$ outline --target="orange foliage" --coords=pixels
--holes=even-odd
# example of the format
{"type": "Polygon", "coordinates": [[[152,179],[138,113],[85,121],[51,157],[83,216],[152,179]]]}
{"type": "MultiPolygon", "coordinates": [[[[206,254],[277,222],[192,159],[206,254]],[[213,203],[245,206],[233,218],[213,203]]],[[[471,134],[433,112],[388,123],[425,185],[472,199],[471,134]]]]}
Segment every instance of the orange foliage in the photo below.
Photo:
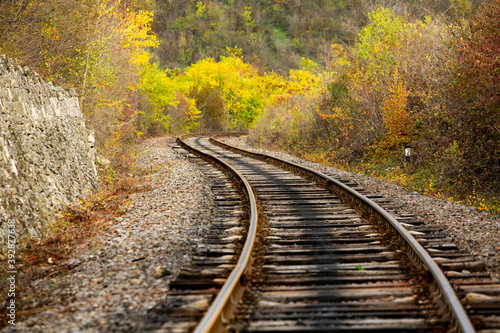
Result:
{"type": "Polygon", "coordinates": [[[407,102],[409,93],[404,82],[397,79],[397,72],[395,82],[390,83],[388,90],[389,95],[387,99],[385,99],[382,106],[383,110],[384,127],[386,131],[384,143],[389,147],[394,147],[403,144],[409,143],[409,135],[412,129],[412,119],[409,111],[407,107],[407,102]]]}

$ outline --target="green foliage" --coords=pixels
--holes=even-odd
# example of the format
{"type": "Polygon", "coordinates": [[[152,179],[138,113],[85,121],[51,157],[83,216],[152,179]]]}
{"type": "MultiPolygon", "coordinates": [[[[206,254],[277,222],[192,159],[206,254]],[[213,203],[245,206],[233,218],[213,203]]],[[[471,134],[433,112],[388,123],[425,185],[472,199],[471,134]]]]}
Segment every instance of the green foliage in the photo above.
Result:
{"type": "MultiPolygon", "coordinates": [[[[157,0],[154,30],[163,42],[157,53],[161,65],[170,68],[184,68],[201,59],[209,57],[219,60],[221,56],[225,56],[224,48],[236,45],[243,50],[242,54],[247,62],[258,67],[260,71],[272,70],[285,76],[290,69],[299,69],[301,57],[310,59],[323,66],[329,66],[328,52],[330,43],[353,44],[359,37],[360,29],[370,21],[390,20],[390,15],[382,12],[376,13],[376,9],[382,6],[397,9],[395,16],[403,11],[410,17],[421,19],[429,15],[447,17],[453,14],[461,18],[474,8],[474,3],[480,0],[455,0],[450,3],[439,0],[375,0],[371,1],[361,0],[312,0],[290,1],[254,0],[238,1],[218,0],[210,1],[157,0]],[[366,16],[371,12],[371,17],[366,16]]],[[[395,31],[400,27],[394,26],[395,31]]],[[[372,37],[376,37],[375,30],[372,37]]]]}
{"type": "Polygon", "coordinates": [[[139,127],[151,135],[169,132],[171,123],[172,117],[165,112],[166,108],[175,104],[175,91],[169,84],[169,78],[166,72],[159,70],[156,64],[146,67],[140,80],[140,88],[141,92],[149,97],[149,107],[142,111],[139,118],[139,127]]]}
{"type": "Polygon", "coordinates": [[[106,167],[104,170],[105,174],[104,181],[109,184],[113,184],[116,182],[117,176],[116,172],[110,167],[106,167]]]}
{"type": "Polygon", "coordinates": [[[286,75],[290,68],[300,68],[300,58],[305,57],[320,62],[322,55],[318,45],[329,45],[327,41],[332,40],[342,33],[342,21],[337,19],[342,11],[348,13],[344,2],[337,0],[322,1],[322,6],[313,0],[301,1],[300,5],[284,1],[278,2],[266,0],[234,1],[191,1],[171,0],[158,2],[155,19],[155,29],[163,43],[157,53],[163,66],[171,68],[177,67],[184,68],[202,59],[210,57],[219,60],[226,55],[224,50],[235,45],[242,49],[244,58],[250,63],[262,70],[271,70],[286,75]]]}
{"type": "Polygon", "coordinates": [[[355,268],[360,271],[365,271],[365,269],[361,266],[363,265],[356,265],[355,268]]]}
{"type": "Polygon", "coordinates": [[[361,29],[360,36],[353,53],[359,60],[364,60],[363,64],[369,66],[366,70],[367,74],[374,80],[383,79],[379,76],[384,76],[392,74],[397,65],[398,57],[403,51],[405,45],[407,24],[404,22],[403,17],[395,15],[394,11],[381,7],[374,12],[368,14],[371,23],[361,29]]]}

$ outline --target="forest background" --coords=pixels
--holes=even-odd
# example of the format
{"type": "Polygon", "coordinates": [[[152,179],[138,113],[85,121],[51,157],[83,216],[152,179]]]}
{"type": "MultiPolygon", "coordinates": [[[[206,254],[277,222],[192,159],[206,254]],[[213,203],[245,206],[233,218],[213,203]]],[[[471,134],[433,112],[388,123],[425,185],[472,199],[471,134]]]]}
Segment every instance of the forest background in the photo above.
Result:
{"type": "Polygon", "coordinates": [[[101,170],[101,177],[110,182],[133,164],[135,142],[149,136],[212,131],[249,131],[251,140],[257,145],[285,150],[304,158],[383,178],[421,192],[499,212],[500,168],[500,3],[496,0],[481,2],[474,0],[247,0],[182,1],[178,0],[5,0],[0,3],[0,52],[19,59],[47,80],[77,90],[88,128],[94,129],[99,154],[110,159],[112,163],[101,170]],[[403,154],[406,147],[412,150],[408,161],[403,154]]]}

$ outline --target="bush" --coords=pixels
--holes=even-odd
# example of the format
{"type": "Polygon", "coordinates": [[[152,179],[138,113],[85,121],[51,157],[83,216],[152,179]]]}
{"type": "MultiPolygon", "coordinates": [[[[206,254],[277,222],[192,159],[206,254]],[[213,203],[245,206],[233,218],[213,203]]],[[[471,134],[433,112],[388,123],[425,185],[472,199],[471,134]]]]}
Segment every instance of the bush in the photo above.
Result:
{"type": "Polygon", "coordinates": [[[500,139],[500,68],[499,64],[500,54],[500,4],[494,1],[485,3],[474,16],[470,24],[470,35],[460,39],[457,47],[458,59],[456,71],[457,75],[457,81],[450,90],[449,97],[450,102],[447,118],[451,126],[452,136],[458,143],[463,163],[461,167],[460,174],[468,184],[470,190],[475,186],[487,189],[493,193],[500,193],[500,151],[499,147],[500,139]]]}

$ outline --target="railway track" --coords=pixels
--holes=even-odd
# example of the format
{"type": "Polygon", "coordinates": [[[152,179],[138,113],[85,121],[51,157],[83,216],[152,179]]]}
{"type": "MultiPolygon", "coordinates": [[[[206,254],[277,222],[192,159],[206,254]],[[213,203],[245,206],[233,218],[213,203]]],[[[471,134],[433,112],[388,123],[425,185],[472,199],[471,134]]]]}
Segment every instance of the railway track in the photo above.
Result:
{"type": "Polygon", "coordinates": [[[263,155],[236,149],[208,136],[185,136],[178,141],[185,154],[197,161],[214,180],[213,190],[216,194],[217,214],[205,243],[201,244],[192,266],[185,268],[171,285],[167,301],[158,305],[151,313],[150,330],[168,332],[199,332],[222,331],[247,332],[437,332],[500,332],[500,288],[497,281],[484,272],[484,263],[457,249],[448,235],[409,214],[398,214],[387,200],[346,181],[329,177],[313,170],[263,155]],[[217,169],[196,158],[194,154],[216,165],[217,169]]]}

